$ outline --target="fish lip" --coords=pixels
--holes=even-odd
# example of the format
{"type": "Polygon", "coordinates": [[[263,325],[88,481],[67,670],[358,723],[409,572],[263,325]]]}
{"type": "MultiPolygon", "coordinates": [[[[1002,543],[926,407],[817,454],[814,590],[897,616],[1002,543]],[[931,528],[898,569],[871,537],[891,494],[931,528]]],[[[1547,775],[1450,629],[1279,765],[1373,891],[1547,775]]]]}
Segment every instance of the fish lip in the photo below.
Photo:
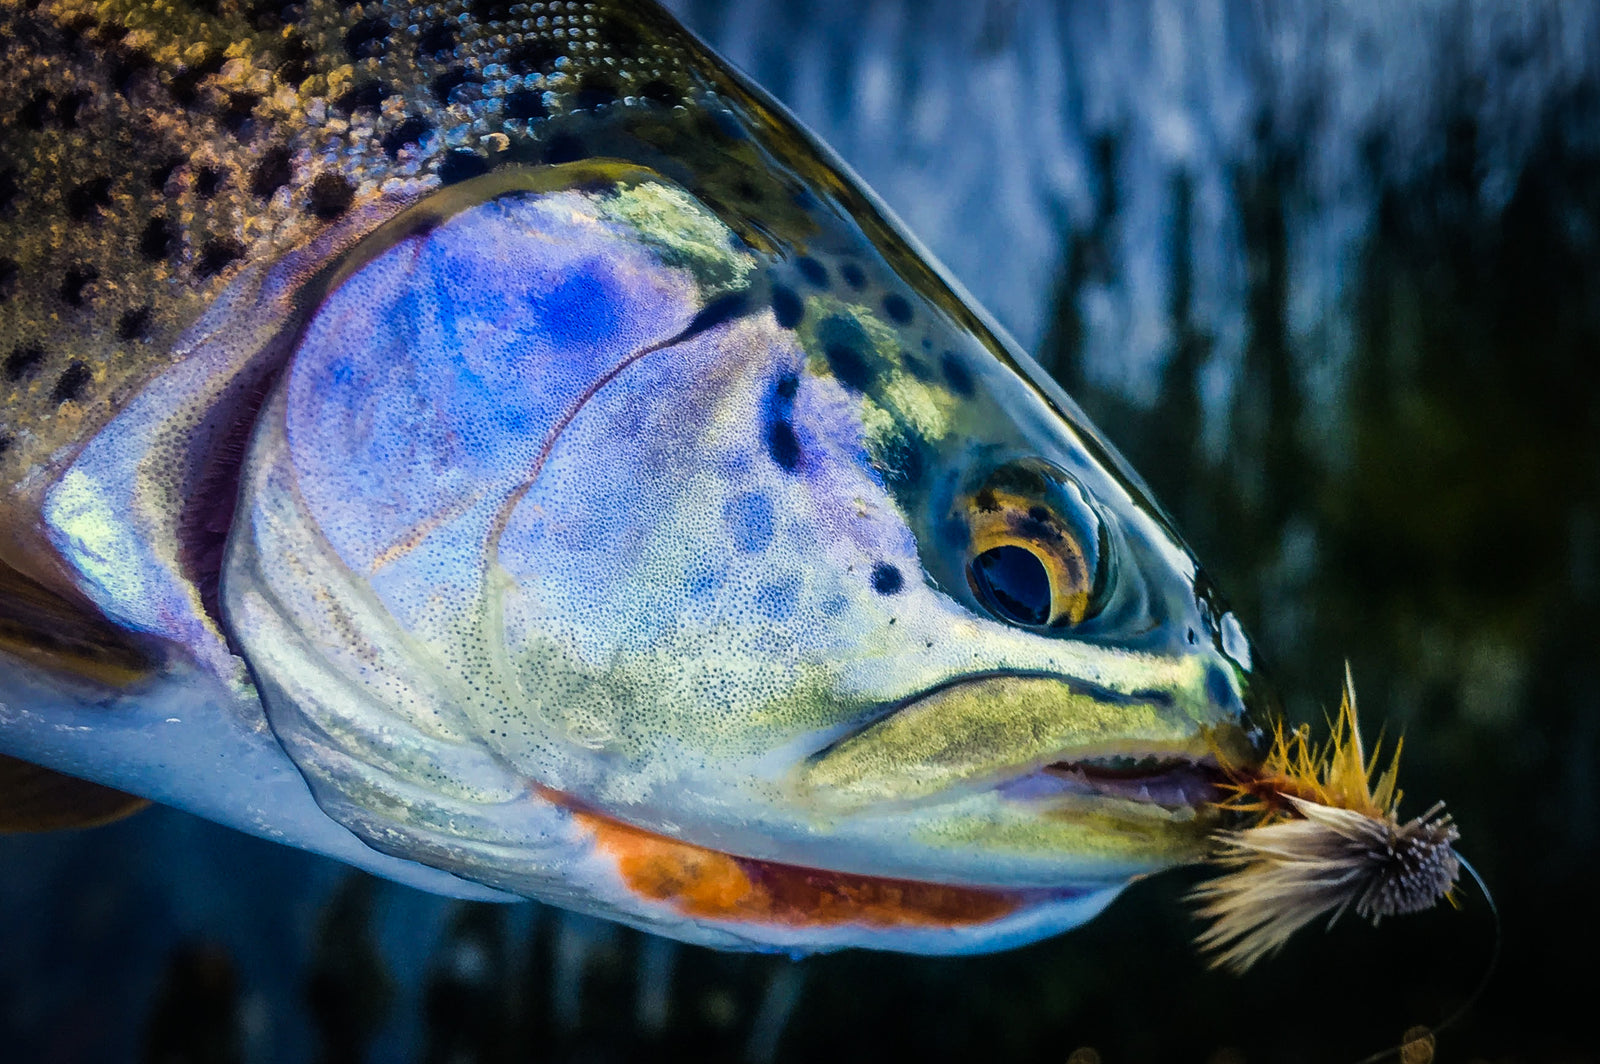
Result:
{"type": "Polygon", "coordinates": [[[1217,805],[1226,795],[1227,774],[1213,755],[1197,758],[1156,753],[1141,758],[1123,755],[1057,761],[998,783],[996,791],[1007,800],[1035,803],[1077,799],[1103,799],[1157,807],[1170,813],[1217,805]],[[1122,766],[1127,761],[1137,762],[1133,767],[1122,766]]]}
{"type": "Polygon", "coordinates": [[[1154,689],[1123,693],[1083,679],[1045,670],[1016,670],[994,669],[981,672],[961,674],[931,685],[915,693],[877,707],[876,711],[856,722],[809,755],[809,760],[820,760],[839,746],[900,713],[910,709],[931,698],[956,688],[1003,679],[1041,679],[1054,681],[1065,685],[1075,693],[1086,694],[1102,702],[1124,705],[1142,703],[1170,706],[1173,701],[1171,693],[1154,689]]]}
{"type": "MultiPolygon", "coordinates": [[[[975,793],[991,793],[1006,801],[1041,806],[1041,811],[1067,813],[1091,803],[1186,820],[1223,800],[1230,777],[1216,755],[1229,744],[1217,740],[1230,725],[1199,727],[1195,736],[1177,742],[1121,740],[1102,746],[1060,749],[1022,763],[1000,767],[980,780],[961,781],[930,794],[880,804],[880,808],[907,808],[935,804],[975,793]]],[[[1174,694],[1157,688],[1120,692],[1089,680],[1048,670],[995,670],[958,675],[888,704],[836,736],[805,759],[812,765],[822,761],[844,744],[935,697],[958,688],[1011,679],[1038,679],[1060,684],[1073,692],[1107,704],[1173,706],[1174,694]]]]}

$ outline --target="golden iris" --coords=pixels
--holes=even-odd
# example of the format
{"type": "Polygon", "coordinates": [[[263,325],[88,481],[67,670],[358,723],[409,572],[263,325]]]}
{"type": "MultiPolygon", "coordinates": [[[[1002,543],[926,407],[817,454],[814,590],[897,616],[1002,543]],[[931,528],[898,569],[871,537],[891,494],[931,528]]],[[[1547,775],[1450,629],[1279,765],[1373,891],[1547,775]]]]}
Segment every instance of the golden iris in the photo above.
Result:
{"type": "Polygon", "coordinates": [[[1066,473],[1037,459],[1004,465],[964,502],[969,538],[966,572],[971,589],[986,609],[1004,621],[1026,627],[1075,626],[1092,614],[1097,597],[1103,550],[1098,521],[1082,490],[1066,473]]]}

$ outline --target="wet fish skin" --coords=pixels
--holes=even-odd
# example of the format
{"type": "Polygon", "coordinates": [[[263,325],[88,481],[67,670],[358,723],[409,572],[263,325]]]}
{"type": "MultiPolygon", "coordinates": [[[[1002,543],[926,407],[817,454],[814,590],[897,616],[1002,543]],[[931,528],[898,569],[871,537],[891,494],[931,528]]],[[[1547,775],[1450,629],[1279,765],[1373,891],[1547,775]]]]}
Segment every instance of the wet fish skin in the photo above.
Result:
{"type": "Polygon", "coordinates": [[[0,124],[7,158],[5,364],[0,571],[54,599],[1,638],[58,668],[0,676],[4,749],[446,892],[486,883],[717,945],[811,949],[853,944],[942,952],[1002,947],[1083,921],[1128,878],[1196,855],[1201,824],[1122,785],[1005,787],[1058,761],[1202,758],[1216,737],[1248,746],[1249,648],[1132,472],[828,153],[649,4],[462,5],[9,5],[0,84],[28,103],[0,124]],[[977,553],[1025,541],[1072,587],[1034,624],[1005,614],[971,574],[977,553]],[[526,373],[472,371],[488,340],[518,333],[544,358],[526,373]],[[263,786],[175,772],[233,752],[263,786]],[[89,703],[117,708],[125,735],[83,721],[89,703]],[[117,650],[119,694],[89,665],[117,650]],[[164,758],[138,744],[152,729],[177,738],[164,758]],[[573,467],[611,491],[574,489],[573,467]],[[607,314],[629,341],[610,352],[607,314]],[[326,834],[336,821],[372,849],[326,834]]]}
{"type": "Polygon", "coordinates": [[[366,212],[361,229],[446,183],[510,162],[535,163],[586,152],[586,134],[626,91],[662,110],[675,106],[714,75],[705,52],[650,3],[531,6],[490,2],[433,4],[312,2],[297,4],[6,1],[1,7],[0,88],[11,108],[0,120],[0,524],[0,558],[24,572],[54,568],[27,528],[49,483],[80,445],[153,376],[179,359],[172,344],[247,265],[275,259],[366,212]],[[641,58],[641,40],[670,39],[670,59],[641,58]]]}

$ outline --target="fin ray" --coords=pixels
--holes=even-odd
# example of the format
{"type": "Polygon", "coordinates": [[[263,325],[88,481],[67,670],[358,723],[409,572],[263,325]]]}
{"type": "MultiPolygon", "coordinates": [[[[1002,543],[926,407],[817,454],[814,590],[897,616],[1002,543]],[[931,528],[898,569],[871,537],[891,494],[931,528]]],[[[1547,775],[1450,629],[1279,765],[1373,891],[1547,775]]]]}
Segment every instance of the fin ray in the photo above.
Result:
{"type": "Polygon", "coordinates": [[[0,834],[40,832],[105,825],[133,814],[151,804],[148,800],[63,774],[16,758],[0,754],[0,834]]]}

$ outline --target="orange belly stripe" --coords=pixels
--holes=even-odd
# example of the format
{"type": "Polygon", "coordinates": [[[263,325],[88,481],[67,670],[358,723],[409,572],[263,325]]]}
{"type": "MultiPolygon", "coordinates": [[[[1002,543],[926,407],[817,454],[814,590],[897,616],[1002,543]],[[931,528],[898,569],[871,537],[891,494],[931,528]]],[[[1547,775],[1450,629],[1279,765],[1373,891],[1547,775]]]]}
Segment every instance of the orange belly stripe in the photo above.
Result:
{"type": "MultiPolygon", "coordinates": [[[[988,923],[1012,914],[1041,892],[1004,891],[844,873],[737,857],[644,831],[595,813],[573,808],[569,800],[561,803],[572,809],[575,820],[593,833],[597,848],[615,860],[618,873],[627,887],[638,895],[668,905],[687,916],[706,919],[752,922],[798,927],[853,924],[874,927],[952,927],[988,923]]],[[[545,790],[545,797],[562,798],[545,790]]]]}

